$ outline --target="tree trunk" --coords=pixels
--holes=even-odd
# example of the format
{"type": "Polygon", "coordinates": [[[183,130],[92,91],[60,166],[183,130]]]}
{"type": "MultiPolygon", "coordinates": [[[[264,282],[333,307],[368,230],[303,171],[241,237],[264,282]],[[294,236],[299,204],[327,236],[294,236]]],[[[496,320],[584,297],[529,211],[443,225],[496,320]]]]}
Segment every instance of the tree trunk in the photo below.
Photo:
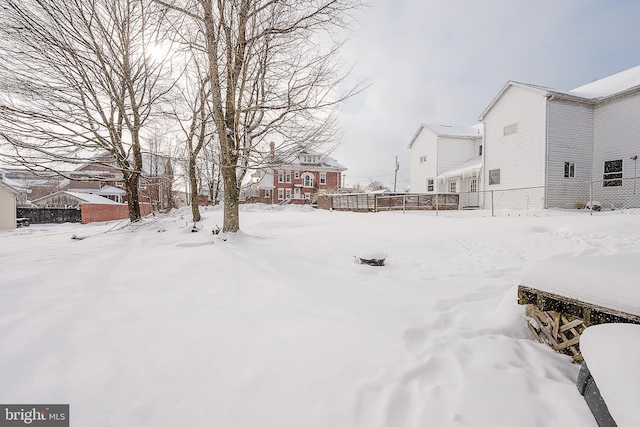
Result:
{"type": "Polygon", "coordinates": [[[139,175],[136,173],[128,173],[125,178],[125,182],[129,215],[130,221],[135,222],[141,218],[141,214],[139,200],[138,187],[139,175]]]}
{"type": "Polygon", "coordinates": [[[197,179],[196,168],[196,156],[193,154],[191,154],[189,160],[189,178],[191,190],[191,195],[190,193],[192,211],[193,221],[197,222],[201,220],[201,216],[199,210],[198,196],[199,192],[197,179]]]}
{"type": "Polygon", "coordinates": [[[224,205],[223,232],[237,232],[239,229],[239,190],[237,182],[235,167],[222,166],[222,171],[224,187],[224,205]]]}

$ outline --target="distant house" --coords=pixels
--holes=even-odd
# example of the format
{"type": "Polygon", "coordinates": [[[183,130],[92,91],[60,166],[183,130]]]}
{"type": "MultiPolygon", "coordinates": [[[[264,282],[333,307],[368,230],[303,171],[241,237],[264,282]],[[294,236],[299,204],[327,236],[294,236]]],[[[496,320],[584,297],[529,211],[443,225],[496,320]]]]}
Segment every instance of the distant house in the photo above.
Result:
{"type": "Polygon", "coordinates": [[[318,194],[338,193],[342,179],[342,173],[347,169],[329,155],[309,150],[302,150],[271,167],[260,171],[252,176],[254,182],[246,192],[247,201],[269,203],[284,203],[309,204],[315,201],[318,194]]]}
{"type": "Polygon", "coordinates": [[[19,190],[10,185],[6,182],[2,171],[0,171],[0,229],[11,229],[16,228],[16,197],[20,194],[19,190]]]}
{"type": "MultiPolygon", "coordinates": [[[[478,189],[489,191],[512,190],[539,187],[545,189],[531,197],[526,195],[529,208],[572,207],[589,200],[589,188],[576,186],[578,182],[595,181],[600,197],[615,197],[621,206],[637,206],[640,200],[635,200],[636,194],[628,188],[634,186],[637,175],[637,161],[640,149],[640,66],[639,66],[568,91],[560,91],[535,85],[509,81],[479,116],[481,135],[475,144],[478,150],[473,156],[462,155],[471,148],[462,148],[458,151],[461,173],[473,175],[469,168],[478,170],[478,189]],[[480,169],[472,164],[481,146],[480,169]],[[468,157],[469,164],[465,168],[462,157],[468,157]]],[[[415,136],[411,144],[412,191],[428,191],[420,181],[424,179],[450,179],[452,171],[447,172],[441,167],[431,169],[426,177],[418,174],[421,156],[425,155],[428,163],[430,154],[413,148],[415,136]]],[[[461,187],[443,189],[448,192],[472,191],[470,183],[461,187]]],[[[502,207],[510,207],[506,197],[502,207]]],[[[514,197],[513,204],[520,203],[514,197]]]]}
{"type": "Polygon", "coordinates": [[[32,201],[33,204],[38,207],[57,208],[80,208],[83,203],[90,203],[108,205],[120,205],[122,204],[100,195],[80,192],[64,191],[60,191],[32,201]]]}
{"type": "MultiPolygon", "coordinates": [[[[98,222],[125,219],[129,217],[128,205],[124,203],[119,203],[108,198],[95,194],[79,192],[64,191],[60,191],[33,201],[34,205],[40,208],[48,208],[48,210],[68,209],[77,209],[81,211],[81,217],[73,219],[64,219],[72,222],[80,220],[84,224],[94,222],[98,222]]],[[[142,215],[147,215],[151,212],[149,204],[141,204],[142,215]]]]}
{"type": "MultiPolygon", "coordinates": [[[[117,167],[113,158],[108,154],[103,154],[95,157],[92,162],[81,165],[74,170],[64,172],[65,177],[52,173],[35,173],[25,170],[12,170],[7,172],[8,176],[24,188],[29,201],[37,200],[60,191],[68,191],[76,193],[96,194],[118,203],[125,203],[127,198],[122,171],[117,167]]],[[[144,203],[148,203],[156,210],[168,208],[172,202],[173,167],[170,158],[157,154],[143,153],[143,172],[140,180],[139,191],[139,200],[144,203]]],[[[28,205],[25,199],[23,205],[28,205]]]]}
{"type": "MultiPolygon", "coordinates": [[[[410,161],[410,187],[412,192],[421,193],[438,193],[477,192],[480,187],[480,182],[482,166],[482,126],[466,127],[421,124],[407,147],[411,150],[410,161]]],[[[477,197],[467,201],[468,206],[478,206],[479,201],[477,197]]]]}

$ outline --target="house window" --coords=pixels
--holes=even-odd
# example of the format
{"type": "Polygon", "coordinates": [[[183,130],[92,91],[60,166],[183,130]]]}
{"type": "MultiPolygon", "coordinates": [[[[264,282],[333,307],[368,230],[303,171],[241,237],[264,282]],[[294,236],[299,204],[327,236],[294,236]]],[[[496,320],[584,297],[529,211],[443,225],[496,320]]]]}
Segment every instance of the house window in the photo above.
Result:
{"type": "Polygon", "coordinates": [[[326,173],[320,173],[320,184],[326,184],[326,173]]]}
{"type": "Polygon", "coordinates": [[[265,198],[269,198],[271,195],[271,190],[269,189],[265,189],[264,192],[264,196],[265,198]]]}
{"type": "Polygon", "coordinates": [[[449,183],[449,187],[450,193],[456,193],[457,187],[457,182],[454,181],[449,183]]]}
{"type": "Polygon", "coordinates": [[[433,192],[434,190],[434,179],[428,179],[427,182],[427,191],[429,192],[433,192]]]}
{"type": "Polygon", "coordinates": [[[473,177],[470,182],[470,192],[476,192],[478,191],[477,184],[477,177],[473,177]]]}
{"type": "Polygon", "coordinates": [[[291,199],[291,190],[292,189],[288,188],[286,190],[286,199],[291,199]]]}
{"type": "Polygon", "coordinates": [[[310,200],[310,195],[309,193],[305,193],[304,197],[306,200],[310,200]]]}
{"type": "Polygon", "coordinates": [[[622,181],[621,179],[623,175],[622,172],[623,162],[621,158],[620,160],[606,161],[604,162],[603,185],[604,187],[613,186],[622,186],[622,181]]]}
{"type": "Polygon", "coordinates": [[[291,183],[291,172],[286,172],[285,176],[286,178],[286,183],[291,183]]]}
{"type": "Polygon", "coordinates": [[[299,171],[295,171],[294,177],[295,179],[299,179],[300,176],[299,171]]]}
{"type": "Polygon", "coordinates": [[[425,155],[426,156],[421,156],[419,159],[419,163],[425,163],[427,160],[427,156],[425,155]]]}
{"type": "Polygon", "coordinates": [[[503,135],[505,136],[519,132],[518,131],[518,123],[515,123],[504,127],[503,131],[503,135]]]}
{"type": "Polygon", "coordinates": [[[489,170],[489,185],[495,185],[500,184],[500,169],[496,169],[492,170],[489,170]]]}
{"type": "Polygon", "coordinates": [[[483,152],[483,146],[481,145],[479,145],[478,154],[480,156],[482,156],[483,152]]]}
{"type": "Polygon", "coordinates": [[[284,189],[280,188],[278,190],[278,200],[284,200],[284,189]]]}
{"type": "Polygon", "coordinates": [[[283,171],[279,171],[278,174],[278,183],[283,183],[284,181],[284,173],[283,171]]]}
{"type": "Polygon", "coordinates": [[[564,177],[567,178],[575,178],[575,163],[571,162],[564,162],[564,177]]]}
{"type": "Polygon", "coordinates": [[[306,187],[312,187],[313,185],[313,176],[309,174],[305,174],[303,180],[303,186],[306,187]]]}

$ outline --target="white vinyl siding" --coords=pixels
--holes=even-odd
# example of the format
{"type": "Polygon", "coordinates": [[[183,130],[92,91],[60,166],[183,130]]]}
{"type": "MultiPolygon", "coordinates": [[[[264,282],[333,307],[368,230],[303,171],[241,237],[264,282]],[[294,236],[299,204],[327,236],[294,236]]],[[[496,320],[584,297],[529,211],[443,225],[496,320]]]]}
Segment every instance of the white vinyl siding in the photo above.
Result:
{"type": "Polygon", "coordinates": [[[562,184],[564,180],[564,162],[570,162],[576,164],[576,178],[583,181],[590,180],[592,176],[593,136],[593,108],[588,105],[557,101],[550,101],[549,106],[548,147],[548,182],[550,186],[562,184]]]}
{"type": "MultiPolygon", "coordinates": [[[[603,164],[606,161],[621,159],[626,160],[635,155],[640,155],[638,144],[640,137],[640,121],[637,114],[640,110],[640,94],[637,94],[610,102],[596,108],[594,114],[594,144],[593,167],[593,180],[602,180],[603,164]]],[[[634,177],[634,161],[623,161],[623,178],[634,177]]]]}
{"type": "Polygon", "coordinates": [[[15,194],[5,188],[0,187],[0,229],[4,229],[8,228],[12,229],[16,227],[16,199],[15,194]]]}
{"type": "Polygon", "coordinates": [[[440,137],[438,141],[438,161],[437,174],[443,174],[467,162],[476,156],[473,139],[462,139],[450,137],[440,137]]]}
{"type": "Polygon", "coordinates": [[[580,204],[585,204],[589,199],[589,187],[580,183],[592,179],[593,135],[594,114],[592,105],[560,100],[550,100],[549,104],[548,123],[548,159],[547,170],[548,178],[547,182],[548,186],[547,194],[549,205],[559,207],[572,208],[580,204]],[[574,176],[569,179],[565,177],[566,162],[574,165],[574,176]]]}
{"type": "Polygon", "coordinates": [[[411,192],[419,193],[423,193],[427,191],[426,184],[426,178],[437,176],[436,165],[437,167],[436,156],[436,152],[437,136],[434,132],[427,128],[422,128],[410,148],[410,186],[411,192]],[[425,161],[421,161],[421,157],[425,157],[425,161]]]}
{"type": "MultiPolygon", "coordinates": [[[[484,182],[489,182],[488,171],[500,169],[500,184],[494,184],[492,189],[511,189],[545,185],[545,148],[546,126],[546,107],[547,101],[544,92],[520,86],[510,86],[487,114],[484,118],[485,130],[485,149],[484,182]],[[504,136],[504,128],[515,123],[519,124],[517,133],[504,136]]],[[[542,206],[544,202],[542,198],[535,201],[537,206],[542,206]]]]}

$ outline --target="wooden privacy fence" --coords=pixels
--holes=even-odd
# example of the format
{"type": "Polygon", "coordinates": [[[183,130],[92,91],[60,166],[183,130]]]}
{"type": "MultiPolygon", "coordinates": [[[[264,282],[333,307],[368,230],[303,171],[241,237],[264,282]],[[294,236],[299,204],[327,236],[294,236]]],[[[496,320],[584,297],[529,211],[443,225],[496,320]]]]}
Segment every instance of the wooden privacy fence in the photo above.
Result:
{"type": "Polygon", "coordinates": [[[459,194],[413,194],[405,193],[401,194],[395,193],[390,194],[386,193],[379,194],[361,193],[356,194],[318,195],[318,207],[322,209],[329,209],[360,212],[376,212],[394,210],[455,210],[459,209],[459,194]]]}

